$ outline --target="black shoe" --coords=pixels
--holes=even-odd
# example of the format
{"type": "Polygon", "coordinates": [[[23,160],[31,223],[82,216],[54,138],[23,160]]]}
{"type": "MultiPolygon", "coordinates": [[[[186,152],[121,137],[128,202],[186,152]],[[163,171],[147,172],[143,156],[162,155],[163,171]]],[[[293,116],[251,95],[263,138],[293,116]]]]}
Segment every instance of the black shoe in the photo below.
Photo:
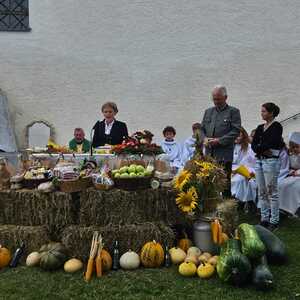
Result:
{"type": "Polygon", "coordinates": [[[278,230],[279,226],[280,225],[276,224],[270,223],[268,227],[269,230],[273,232],[277,230],[278,230]]]}
{"type": "Polygon", "coordinates": [[[262,221],[261,220],[260,225],[266,228],[269,228],[270,224],[268,221],[262,221]]]}

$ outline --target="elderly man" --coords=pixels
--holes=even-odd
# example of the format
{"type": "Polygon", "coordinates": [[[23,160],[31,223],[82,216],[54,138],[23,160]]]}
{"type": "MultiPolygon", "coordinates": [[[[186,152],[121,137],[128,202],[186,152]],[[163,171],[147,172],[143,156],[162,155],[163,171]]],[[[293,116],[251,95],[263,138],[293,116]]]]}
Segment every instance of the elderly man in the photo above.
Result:
{"type": "Polygon", "coordinates": [[[80,153],[84,153],[89,152],[90,148],[90,143],[89,141],[85,139],[85,134],[83,129],[81,128],[75,128],[74,133],[74,137],[69,143],[69,149],[74,151],[75,152],[80,153]]]}
{"type": "Polygon", "coordinates": [[[212,98],[215,106],[207,109],[204,114],[202,125],[203,130],[206,137],[205,144],[206,146],[205,153],[213,157],[220,163],[224,165],[224,169],[226,172],[228,180],[228,184],[224,192],[224,197],[231,197],[231,173],[233,156],[234,142],[240,133],[241,123],[240,111],[237,108],[230,106],[226,103],[227,97],[227,91],[225,86],[216,86],[212,92],[212,98]]]}

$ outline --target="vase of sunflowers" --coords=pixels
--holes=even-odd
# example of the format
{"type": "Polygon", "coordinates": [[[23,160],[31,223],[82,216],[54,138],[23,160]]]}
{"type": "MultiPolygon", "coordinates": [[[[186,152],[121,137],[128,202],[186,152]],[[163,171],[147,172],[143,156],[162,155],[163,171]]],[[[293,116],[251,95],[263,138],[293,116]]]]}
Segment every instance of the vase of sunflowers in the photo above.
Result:
{"type": "Polygon", "coordinates": [[[217,205],[221,200],[221,194],[224,189],[226,182],[226,175],[221,165],[220,165],[211,158],[202,156],[196,156],[188,162],[183,170],[175,177],[174,186],[177,192],[176,203],[179,209],[190,216],[197,215],[209,214],[215,211],[217,205]]]}

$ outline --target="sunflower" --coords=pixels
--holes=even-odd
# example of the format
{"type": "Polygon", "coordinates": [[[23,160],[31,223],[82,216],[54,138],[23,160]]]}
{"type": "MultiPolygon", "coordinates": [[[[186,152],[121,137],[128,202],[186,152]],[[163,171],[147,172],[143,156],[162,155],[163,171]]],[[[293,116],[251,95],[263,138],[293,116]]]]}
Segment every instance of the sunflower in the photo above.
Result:
{"type": "Polygon", "coordinates": [[[195,187],[190,187],[187,192],[181,192],[176,199],[176,203],[181,210],[186,213],[188,213],[192,211],[196,208],[197,204],[197,193],[195,187]]]}
{"type": "Polygon", "coordinates": [[[182,189],[187,182],[188,182],[192,175],[193,174],[186,170],[183,170],[175,177],[174,186],[177,190],[182,190],[182,189]]]}

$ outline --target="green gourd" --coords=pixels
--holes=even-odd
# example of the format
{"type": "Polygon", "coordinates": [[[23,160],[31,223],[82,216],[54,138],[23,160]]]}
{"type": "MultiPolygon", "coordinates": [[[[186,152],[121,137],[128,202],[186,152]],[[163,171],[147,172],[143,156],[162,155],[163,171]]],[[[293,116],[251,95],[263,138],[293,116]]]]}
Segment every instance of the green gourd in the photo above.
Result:
{"type": "Polygon", "coordinates": [[[63,266],[65,262],[68,258],[67,250],[63,244],[54,242],[50,243],[42,246],[40,250],[40,267],[45,270],[55,270],[63,266]]]}
{"type": "Polygon", "coordinates": [[[268,263],[273,264],[282,264],[286,262],[288,257],[287,258],[287,253],[286,248],[283,242],[274,234],[270,231],[264,227],[260,225],[255,225],[255,229],[256,229],[258,235],[264,244],[266,248],[266,254],[268,262],[268,263]]]}
{"type": "Polygon", "coordinates": [[[264,256],[259,259],[258,263],[254,269],[253,268],[252,280],[257,290],[267,290],[273,287],[273,276],[268,266],[266,256],[264,256]]]}
{"type": "Polygon", "coordinates": [[[243,223],[238,226],[238,235],[241,242],[241,247],[242,253],[251,259],[257,259],[264,255],[266,251],[266,248],[264,244],[259,237],[254,226],[249,224],[243,223]]]}
{"type": "Polygon", "coordinates": [[[217,264],[217,272],[219,277],[222,281],[230,283],[236,285],[241,285],[247,281],[249,276],[251,272],[251,265],[249,260],[246,256],[241,253],[240,246],[240,242],[234,239],[230,239],[225,242],[226,243],[222,246],[220,255],[217,264]]]}

